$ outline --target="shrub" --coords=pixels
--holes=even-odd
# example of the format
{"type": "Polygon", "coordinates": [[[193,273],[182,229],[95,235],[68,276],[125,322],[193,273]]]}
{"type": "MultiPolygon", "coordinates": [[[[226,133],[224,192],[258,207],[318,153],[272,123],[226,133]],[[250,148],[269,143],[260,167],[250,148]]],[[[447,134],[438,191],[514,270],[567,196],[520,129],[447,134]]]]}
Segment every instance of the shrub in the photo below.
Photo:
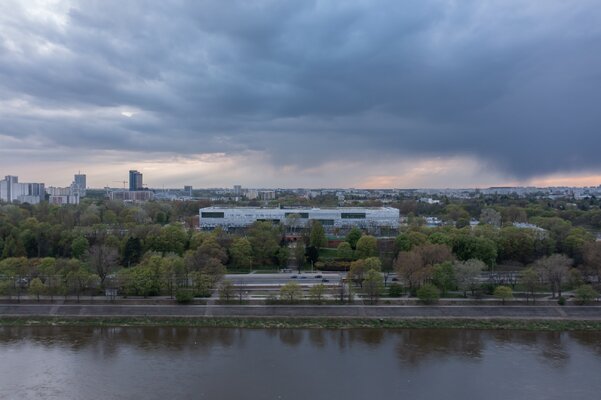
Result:
{"type": "Polygon", "coordinates": [[[495,286],[493,283],[485,283],[480,286],[480,289],[483,294],[489,295],[493,295],[496,287],[495,286]]]}
{"type": "Polygon", "coordinates": [[[299,300],[302,295],[302,290],[300,285],[295,282],[289,282],[281,286],[280,291],[280,300],[290,303],[294,303],[299,300]]]}
{"type": "Polygon", "coordinates": [[[566,303],[566,298],[563,296],[559,296],[557,303],[562,306],[564,306],[566,303]]]}
{"type": "Polygon", "coordinates": [[[186,304],[191,303],[194,297],[192,291],[185,289],[178,289],[175,296],[177,302],[181,304],[186,304]]]}
{"type": "Polygon", "coordinates": [[[392,283],[389,285],[388,292],[389,297],[401,297],[403,292],[403,289],[401,285],[397,283],[392,283]]]}
{"type": "Polygon", "coordinates": [[[589,303],[598,297],[600,295],[589,285],[580,285],[575,291],[575,296],[578,303],[582,305],[589,303]]]}
{"type": "Polygon", "coordinates": [[[502,304],[504,305],[506,300],[509,299],[513,298],[513,293],[511,288],[507,286],[504,286],[500,285],[502,286],[497,286],[494,291],[494,296],[502,300],[502,304]]]}
{"type": "Polygon", "coordinates": [[[416,293],[418,298],[425,304],[431,304],[435,303],[439,300],[440,296],[440,292],[438,288],[431,284],[426,284],[417,289],[416,293]]]}
{"type": "Polygon", "coordinates": [[[228,302],[229,301],[234,297],[235,293],[234,294],[235,288],[231,281],[227,280],[224,280],[219,286],[218,291],[220,300],[228,302]]]}
{"type": "Polygon", "coordinates": [[[330,271],[348,271],[350,267],[350,261],[340,260],[327,260],[323,261],[319,261],[314,264],[315,269],[319,270],[330,271]]]}

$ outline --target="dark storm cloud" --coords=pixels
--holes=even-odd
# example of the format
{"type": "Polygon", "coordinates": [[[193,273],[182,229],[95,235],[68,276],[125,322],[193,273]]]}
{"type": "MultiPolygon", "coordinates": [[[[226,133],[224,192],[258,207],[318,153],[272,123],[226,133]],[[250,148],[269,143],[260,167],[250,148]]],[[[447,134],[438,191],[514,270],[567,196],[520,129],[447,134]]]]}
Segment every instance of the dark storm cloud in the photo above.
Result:
{"type": "Polygon", "coordinates": [[[520,179],[548,173],[601,168],[597,150],[601,144],[601,9],[592,1],[565,2],[477,1],[217,1],[188,2],[88,1],[69,5],[63,23],[33,15],[18,2],[4,6],[0,27],[0,99],[20,101],[0,111],[0,134],[69,147],[181,153],[264,151],[279,165],[348,159],[367,160],[371,157],[442,156],[471,155],[520,179]],[[120,112],[134,112],[130,119],[120,112]]]}

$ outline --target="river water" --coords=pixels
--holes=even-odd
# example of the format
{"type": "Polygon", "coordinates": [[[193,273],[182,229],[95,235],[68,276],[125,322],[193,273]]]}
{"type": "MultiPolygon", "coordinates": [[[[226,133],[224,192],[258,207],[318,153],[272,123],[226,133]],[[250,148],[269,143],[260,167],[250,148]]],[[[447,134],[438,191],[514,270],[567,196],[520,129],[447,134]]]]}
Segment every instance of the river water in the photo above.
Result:
{"type": "Polygon", "coordinates": [[[0,399],[351,399],[504,399],[568,399],[601,399],[601,332],[582,332],[463,331],[459,330],[320,330],[286,329],[272,330],[148,327],[128,328],[32,327],[0,327],[0,399]]]}

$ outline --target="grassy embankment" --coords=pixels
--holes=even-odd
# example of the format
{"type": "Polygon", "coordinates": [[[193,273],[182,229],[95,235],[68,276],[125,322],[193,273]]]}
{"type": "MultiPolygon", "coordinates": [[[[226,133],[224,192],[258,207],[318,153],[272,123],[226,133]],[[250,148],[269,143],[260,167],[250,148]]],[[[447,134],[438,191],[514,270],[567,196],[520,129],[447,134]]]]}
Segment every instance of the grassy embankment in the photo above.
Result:
{"type": "Polygon", "coordinates": [[[486,320],[436,319],[373,319],[335,318],[263,318],[259,317],[249,318],[222,318],[218,317],[206,318],[135,317],[9,317],[0,317],[0,326],[96,326],[100,327],[117,326],[163,326],[188,327],[269,329],[274,328],[310,328],[339,329],[369,328],[404,329],[461,329],[506,330],[554,331],[573,331],[578,330],[601,331],[601,321],[565,320],[514,320],[492,319],[486,320]]]}

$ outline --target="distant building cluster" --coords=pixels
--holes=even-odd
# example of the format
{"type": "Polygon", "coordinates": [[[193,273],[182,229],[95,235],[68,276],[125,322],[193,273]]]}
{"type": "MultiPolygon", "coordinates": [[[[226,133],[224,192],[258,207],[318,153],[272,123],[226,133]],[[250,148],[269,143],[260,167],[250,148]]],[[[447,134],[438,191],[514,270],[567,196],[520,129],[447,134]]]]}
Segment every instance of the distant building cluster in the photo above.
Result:
{"type": "Polygon", "coordinates": [[[20,183],[17,176],[8,175],[2,180],[0,180],[0,200],[9,203],[16,202],[33,204],[37,204],[45,200],[45,187],[43,183],[20,183]]]}
{"type": "Polygon", "coordinates": [[[129,170],[129,190],[126,190],[125,184],[128,182],[124,181],[124,190],[109,191],[108,196],[110,200],[115,200],[129,202],[142,202],[149,201],[154,199],[154,192],[144,189],[143,178],[143,174],[136,170],[129,170]]]}
{"type": "Polygon", "coordinates": [[[48,194],[48,203],[57,205],[70,204],[79,204],[80,198],[86,196],[86,175],[79,173],[74,176],[74,180],[69,187],[45,187],[44,183],[24,183],[20,182],[17,176],[8,175],[2,180],[0,180],[0,201],[11,203],[15,202],[33,204],[38,204],[46,199],[48,194]]]}
{"type": "Polygon", "coordinates": [[[113,191],[109,193],[109,198],[112,200],[124,201],[129,202],[142,202],[149,201],[154,199],[154,193],[151,191],[113,191]]]}
{"type": "Polygon", "coordinates": [[[48,202],[51,204],[58,205],[75,204],[79,204],[80,199],[86,196],[87,182],[86,174],[79,173],[74,175],[74,179],[69,187],[50,187],[45,190],[49,194],[48,202]]]}
{"type": "Polygon", "coordinates": [[[200,229],[212,229],[216,227],[221,227],[226,229],[235,228],[245,228],[258,221],[267,221],[277,224],[304,226],[311,221],[318,221],[328,230],[356,226],[362,228],[388,228],[397,229],[399,225],[399,209],[388,207],[368,208],[364,207],[332,208],[278,208],[224,207],[208,207],[199,209],[200,229]]]}

